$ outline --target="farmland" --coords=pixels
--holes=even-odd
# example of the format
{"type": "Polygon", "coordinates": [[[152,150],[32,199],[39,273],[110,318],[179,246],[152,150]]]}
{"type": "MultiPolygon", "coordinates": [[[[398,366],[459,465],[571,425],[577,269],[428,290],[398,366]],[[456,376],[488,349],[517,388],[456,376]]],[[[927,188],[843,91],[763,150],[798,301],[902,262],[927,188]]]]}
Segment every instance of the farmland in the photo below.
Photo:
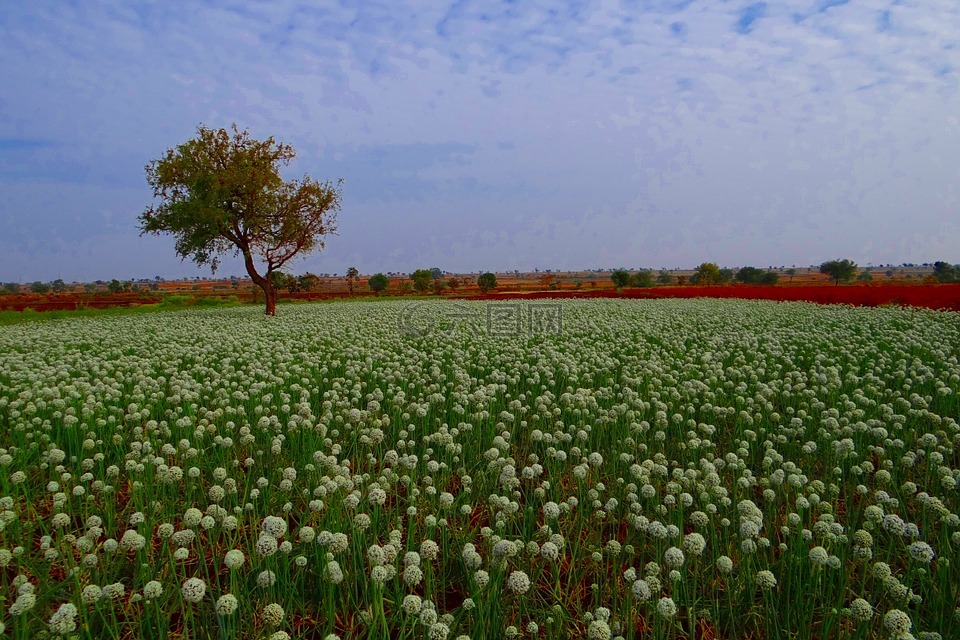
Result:
{"type": "Polygon", "coordinates": [[[33,638],[42,633],[95,638],[560,638],[947,638],[960,622],[960,395],[960,313],[918,309],[699,298],[688,300],[631,299],[342,302],[285,306],[277,318],[243,307],[57,321],[0,328],[0,589],[5,599],[0,619],[11,638],[33,638]]]}

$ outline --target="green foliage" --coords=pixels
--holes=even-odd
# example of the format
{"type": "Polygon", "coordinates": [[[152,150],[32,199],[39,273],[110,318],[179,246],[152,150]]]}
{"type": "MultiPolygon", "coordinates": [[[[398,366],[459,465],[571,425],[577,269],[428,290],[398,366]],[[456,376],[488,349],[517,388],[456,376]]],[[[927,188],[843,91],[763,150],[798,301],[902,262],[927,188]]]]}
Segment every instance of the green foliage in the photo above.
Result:
{"type": "Polygon", "coordinates": [[[291,146],[276,142],[272,137],[260,142],[233,125],[232,134],[225,129],[213,130],[199,124],[196,138],[167,151],[162,158],[151,161],[146,167],[147,180],[160,203],[149,207],[138,217],[141,233],[174,235],[176,254],[200,265],[209,264],[215,272],[222,255],[230,252],[243,258],[246,269],[253,281],[266,295],[268,315],[273,313],[274,290],[269,276],[296,256],[324,246],[323,237],[335,231],[335,219],[341,203],[339,184],[317,182],[306,175],[298,180],[284,181],[278,171],[296,156],[291,146]],[[258,271],[255,260],[265,263],[265,276],[258,271]]]}
{"type": "Polygon", "coordinates": [[[717,264],[710,262],[703,262],[696,268],[695,272],[698,284],[708,285],[713,285],[719,283],[720,279],[720,270],[717,264]]]}
{"type": "Polygon", "coordinates": [[[760,278],[759,284],[766,285],[776,285],[779,280],[779,276],[776,272],[772,271],[765,271],[760,278]]]}
{"type": "Polygon", "coordinates": [[[66,291],[67,287],[63,279],[56,279],[50,284],[51,288],[54,292],[59,293],[66,291]]]}
{"type": "Polygon", "coordinates": [[[788,277],[789,277],[791,282],[796,274],[797,271],[796,268],[788,268],[785,272],[788,277]]]}
{"type": "Polygon", "coordinates": [[[667,270],[663,269],[658,273],[658,276],[656,280],[657,284],[668,285],[672,283],[673,279],[670,273],[667,270]]]}
{"type": "Polygon", "coordinates": [[[848,259],[832,260],[822,263],[819,268],[819,272],[829,276],[831,280],[838,284],[842,282],[847,283],[851,281],[856,273],[857,269],[857,264],[848,259]]]}
{"type": "Polygon", "coordinates": [[[481,291],[485,293],[496,288],[497,286],[497,280],[495,274],[487,272],[478,277],[477,284],[481,291]]]}
{"type": "Polygon", "coordinates": [[[20,293],[20,284],[15,282],[7,282],[2,285],[3,290],[10,293],[20,293]]]}
{"type": "Polygon", "coordinates": [[[381,293],[389,286],[389,278],[384,273],[378,273],[368,278],[368,285],[371,291],[379,295],[381,293]]]}
{"type": "Polygon", "coordinates": [[[746,266],[739,269],[736,273],[735,277],[736,281],[745,284],[758,284],[764,273],[764,271],[755,267],[750,266],[746,266]]]}
{"type": "Polygon", "coordinates": [[[642,270],[637,272],[633,275],[632,282],[633,286],[641,288],[648,288],[653,286],[654,280],[652,272],[648,270],[642,270]]]}
{"type": "Polygon", "coordinates": [[[430,269],[431,277],[434,279],[438,279],[442,278],[443,274],[443,272],[440,268],[436,267],[434,267],[430,269]]]}
{"type": "Polygon", "coordinates": [[[732,282],[736,273],[732,269],[728,268],[722,268],[719,272],[719,283],[726,284],[732,282]]]}
{"type": "Polygon", "coordinates": [[[873,275],[868,271],[863,271],[855,278],[859,282],[872,282],[874,279],[873,275]]]}
{"type": "Polygon", "coordinates": [[[47,294],[50,290],[50,285],[39,281],[36,281],[30,284],[30,289],[32,293],[41,294],[47,294]]]}
{"type": "Polygon", "coordinates": [[[272,271],[269,275],[270,282],[275,290],[280,290],[284,289],[291,293],[297,293],[300,289],[299,284],[299,280],[294,276],[281,271],[272,271]]]}
{"type": "Polygon", "coordinates": [[[459,279],[455,277],[450,277],[446,282],[446,286],[452,291],[456,291],[459,287],[461,283],[459,279]]]}
{"type": "Polygon", "coordinates": [[[934,269],[933,274],[939,283],[948,283],[960,281],[960,265],[953,265],[947,262],[941,261],[936,261],[934,264],[934,269]]]}
{"type": "Polygon", "coordinates": [[[306,292],[311,292],[319,290],[321,285],[321,279],[315,274],[308,272],[297,277],[300,290],[306,292]]]}
{"type": "Polygon", "coordinates": [[[426,269],[418,269],[411,274],[411,278],[413,282],[413,287],[417,292],[422,294],[428,291],[432,282],[432,274],[430,270],[426,269]]]}
{"type": "Polygon", "coordinates": [[[123,285],[120,281],[116,279],[112,279],[108,284],[107,288],[109,293],[119,293],[123,291],[123,285]]]}
{"type": "Polygon", "coordinates": [[[631,275],[625,270],[619,269],[612,272],[610,278],[617,290],[627,287],[631,282],[631,275]]]}

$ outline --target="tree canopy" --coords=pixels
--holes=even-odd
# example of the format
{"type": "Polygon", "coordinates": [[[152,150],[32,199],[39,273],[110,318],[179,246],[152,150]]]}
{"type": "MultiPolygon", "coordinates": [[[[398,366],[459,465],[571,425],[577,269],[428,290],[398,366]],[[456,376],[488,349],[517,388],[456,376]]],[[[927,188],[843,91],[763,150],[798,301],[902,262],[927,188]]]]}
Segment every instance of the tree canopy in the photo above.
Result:
{"type": "Polygon", "coordinates": [[[172,149],[146,166],[147,180],[160,203],[147,208],[139,217],[141,233],[171,234],[176,238],[175,251],[182,259],[190,259],[199,265],[209,264],[215,273],[222,255],[231,253],[242,257],[249,276],[265,293],[267,315],[275,315],[276,292],[270,276],[296,256],[324,246],[324,237],[335,232],[336,214],[340,211],[342,181],[321,183],[305,175],[300,179],[284,181],[278,169],[289,164],[296,155],[292,147],[269,138],[263,141],[252,138],[247,130],[210,129],[201,124],[197,129],[197,137],[172,149]],[[258,268],[257,261],[263,264],[263,274],[258,268]]]}
{"type": "Polygon", "coordinates": [[[841,282],[850,282],[854,277],[857,270],[857,264],[848,259],[832,260],[822,263],[819,268],[819,272],[826,275],[837,284],[841,282]]]}
{"type": "Polygon", "coordinates": [[[695,274],[697,278],[697,284],[710,285],[719,283],[720,277],[720,269],[718,265],[710,262],[703,262],[696,269],[695,274]]]}
{"type": "Polygon", "coordinates": [[[616,289],[619,290],[630,285],[631,281],[631,276],[628,271],[621,269],[617,269],[612,272],[610,277],[616,289]]]}
{"type": "Polygon", "coordinates": [[[479,276],[477,280],[477,284],[480,290],[484,293],[497,287],[497,280],[495,274],[487,272],[479,276]]]}
{"type": "Polygon", "coordinates": [[[369,278],[367,283],[369,287],[374,293],[379,294],[386,289],[389,284],[389,280],[385,274],[381,273],[377,273],[369,278]]]}

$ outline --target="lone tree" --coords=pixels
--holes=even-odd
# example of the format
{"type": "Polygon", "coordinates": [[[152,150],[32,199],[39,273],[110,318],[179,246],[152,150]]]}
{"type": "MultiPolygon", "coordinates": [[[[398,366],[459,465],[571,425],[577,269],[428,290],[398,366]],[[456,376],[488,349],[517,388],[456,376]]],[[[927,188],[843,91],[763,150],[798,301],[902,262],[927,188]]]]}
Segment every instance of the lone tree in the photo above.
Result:
{"type": "Polygon", "coordinates": [[[359,272],[357,268],[352,266],[347,269],[345,276],[348,284],[349,295],[352,296],[354,292],[354,282],[359,281],[359,272]]]}
{"type": "Polygon", "coordinates": [[[431,271],[426,269],[418,269],[411,274],[411,278],[413,282],[414,289],[419,293],[423,294],[430,288],[433,277],[431,271]]]}
{"type": "Polygon", "coordinates": [[[611,280],[618,292],[625,287],[629,286],[631,283],[631,275],[626,270],[618,269],[612,272],[610,276],[611,280]]]}
{"type": "Polygon", "coordinates": [[[710,286],[719,283],[720,277],[720,270],[717,264],[709,262],[703,262],[695,269],[695,274],[697,277],[697,284],[701,284],[710,286]]]}
{"type": "Polygon", "coordinates": [[[139,218],[141,233],[170,233],[176,237],[175,250],[182,259],[189,258],[199,265],[209,264],[215,273],[222,255],[231,251],[236,256],[242,256],[246,270],[255,285],[264,291],[267,316],[276,314],[276,290],[270,276],[296,256],[324,246],[323,237],[336,232],[336,214],[340,211],[342,181],[321,183],[306,175],[298,180],[283,181],[278,168],[288,165],[296,155],[292,147],[269,138],[262,141],[252,138],[247,130],[240,131],[234,123],[231,131],[209,129],[201,124],[197,129],[197,137],[166,152],[162,158],[150,162],[146,167],[147,180],[160,204],[148,207],[139,218]],[[256,261],[263,263],[264,272],[259,271],[256,261]]]}
{"type": "Polygon", "coordinates": [[[819,272],[828,276],[838,284],[841,282],[848,282],[852,280],[857,270],[857,264],[848,259],[841,260],[833,260],[822,263],[819,268],[819,272]]]}
{"type": "Polygon", "coordinates": [[[479,276],[477,280],[477,285],[481,292],[485,293],[497,287],[497,280],[495,274],[487,272],[479,276]]]}
{"type": "Polygon", "coordinates": [[[369,278],[367,283],[370,289],[379,296],[381,292],[385,290],[389,284],[389,280],[387,276],[382,273],[377,273],[369,278]]]}

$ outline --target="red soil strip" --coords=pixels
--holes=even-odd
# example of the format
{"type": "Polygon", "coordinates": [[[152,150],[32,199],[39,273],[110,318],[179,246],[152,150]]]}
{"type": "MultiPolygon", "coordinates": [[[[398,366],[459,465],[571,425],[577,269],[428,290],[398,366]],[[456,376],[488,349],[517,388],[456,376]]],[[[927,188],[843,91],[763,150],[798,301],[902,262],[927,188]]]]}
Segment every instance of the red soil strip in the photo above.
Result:
{"type": "Polygon", "coordinates": [[[668,286],[640,289],[625,289],[619,293],[613,290],[575,291],[550,291],[526,293],[490,293],[467,297],[471,299],[505,300],[555,298],[618,298],[639,299],[694,298],[698,297],[785,301],[804,301],[822,304],[846,304],[870,307],[886,305],[909,306],[960,311],[960,284],[937,284],[933,285],[917,284],[885,284],[881,285],[821,285],[773,286],[734,285],[714,286],[668,286]]]}

